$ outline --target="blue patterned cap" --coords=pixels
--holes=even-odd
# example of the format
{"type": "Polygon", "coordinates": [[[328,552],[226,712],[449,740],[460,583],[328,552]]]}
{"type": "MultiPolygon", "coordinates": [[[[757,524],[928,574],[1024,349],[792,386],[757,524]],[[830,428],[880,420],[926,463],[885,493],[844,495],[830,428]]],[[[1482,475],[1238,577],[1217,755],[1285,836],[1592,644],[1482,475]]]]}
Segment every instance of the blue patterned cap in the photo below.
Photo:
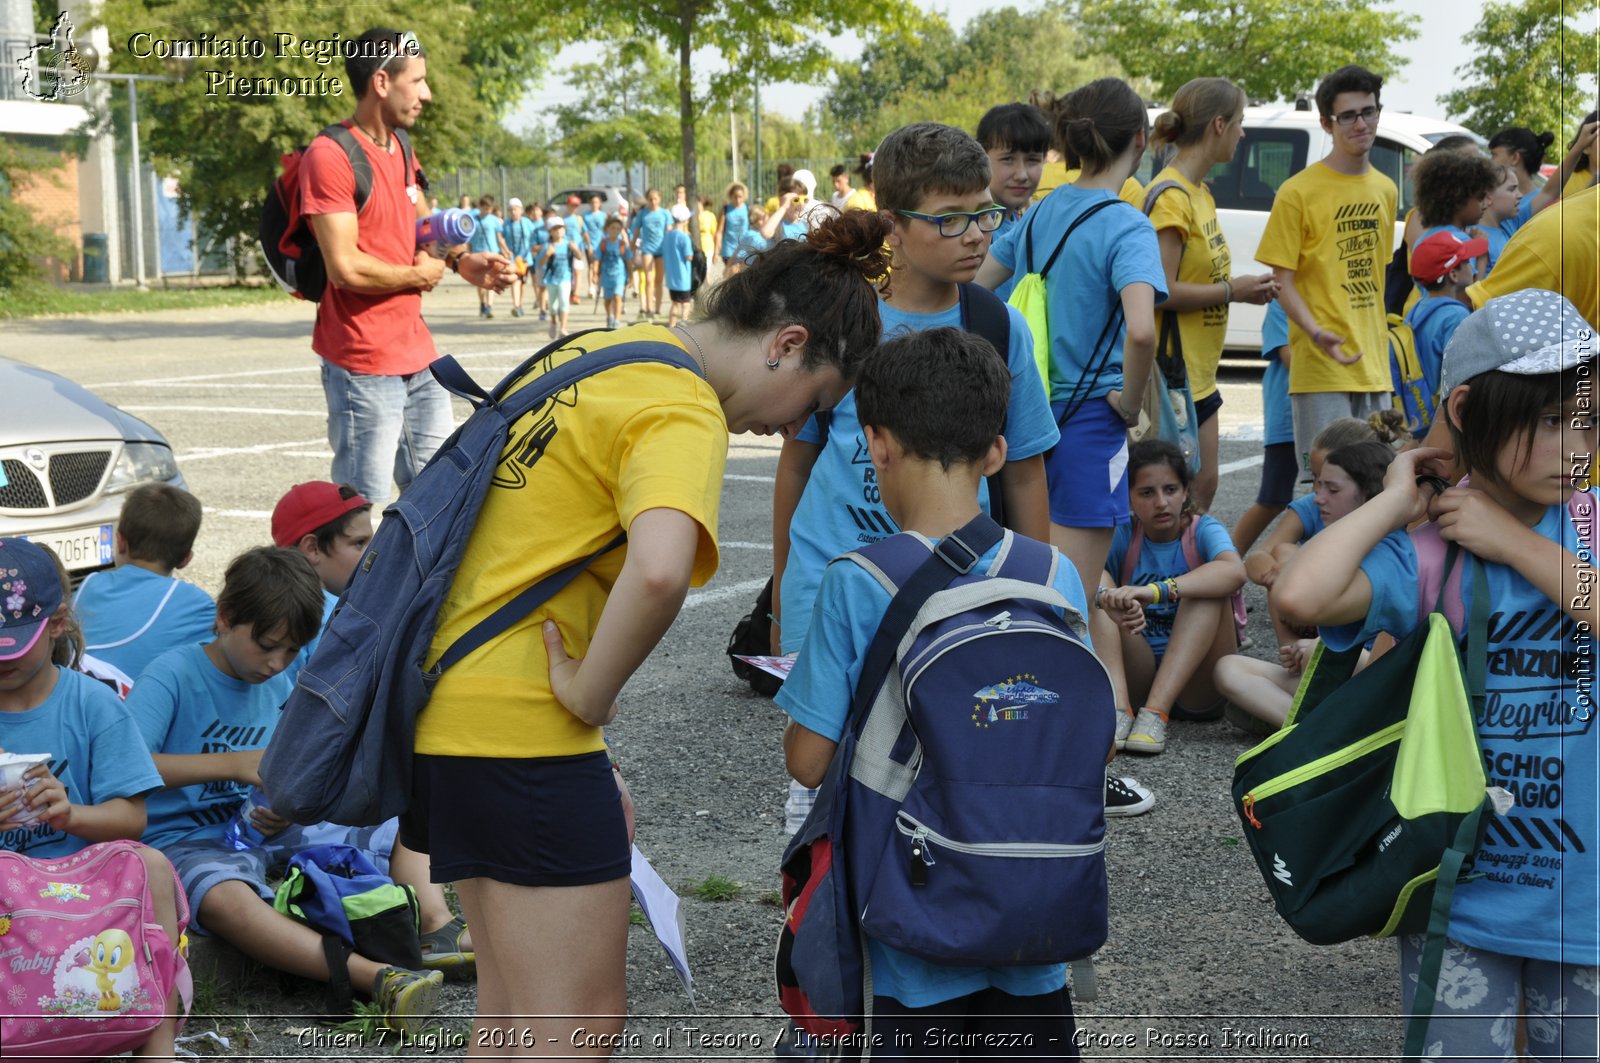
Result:
{"type": "Polygon", "coordinates": [[[55,562],[45,549],[27,540],[18,538],[0,538],[0,661],[12,660],[26,654],[37,642],[48,622],[62,604],[61,582],[55,562]]]}
{"type": "Polygon", "coordinates": [[[1442,395],[1483,373],[1495,370],[1521,375],[1542,375],[1572,368],[1595,357],[1594,331],[1571,302],[1555,291],[1528,289],[1494,298],[1464,319],[1455,331],[1442,356],[1442,395]]]}

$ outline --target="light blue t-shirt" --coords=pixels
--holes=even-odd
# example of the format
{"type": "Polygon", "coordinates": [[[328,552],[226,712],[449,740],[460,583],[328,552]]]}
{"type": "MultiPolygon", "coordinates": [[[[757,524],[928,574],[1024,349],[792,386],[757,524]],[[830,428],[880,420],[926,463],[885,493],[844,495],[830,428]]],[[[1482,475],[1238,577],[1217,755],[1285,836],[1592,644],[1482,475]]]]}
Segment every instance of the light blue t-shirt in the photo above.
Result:
{"type": "Polygon", "coordinates": [[[607,288],[618,288],[625,282],[628,253],[628,246],[625,238],[620,234],[616,237],[604,237],[599,245],[602,283],[607,288]]]}
{"type": "MultiPolygon", "coordinates": [[[[883,586],[855,563],[830,564],[821,582],[810,627],[814,633],[774,701],[798,724],[836,743],[841,736],[867,651],[886,611],[890,599],[883,586]]],[[[1034,996],[1060,989],[1065,983],[1065,964],[1000,967],[956,967],[933,964],[868,939],[874,994],[890,997],[909,1007],[924,1007],[993,987],[1015,996],[1034,996]]],[[[1053,585],[1085,619],[1088,615],[1084,593],[1074,567],[1064,558],[1059,559],[1053,585]]],[[[998,554],[998,544],[982,555],[979,566],[992,565],[998,554]]],[[[1004,897],[995,897],[990,903],[1006,904],[1004,897]]]]}
{"type": "MultiPolygon", "coordinates": [[[[1600,891],[1600,803],[1596,799],[1599,745],[1595,731],[1594,639],[1509,565],[1484,563],[1491,608],[1488,627],[1487,697],[1475,723],[1489,785],[1511,790],[1517,803],[1506,815],[1491,817],[1473,866],[1483,877],[1457,885],[1447,933],[1464,944],[1506,954],[1582,966],[1600,964],[1596,898],[1600,891]]],[[[1372,588],[1372,601],[1365,622],[1319,630],[1329,647],[1342,650],[1385,631],[1401,639],[1418,626],[1418,557],[1409,537],[1397,531],[1379,542],[1360,565],[1372,588]]],[[[1563,505],[1552,505],[1533,530],[1593,564],[1563,505]]],[[[1470,615],[1472,596],[1470,574],[1462,573],[1463,616],[1470,615]]]]}
{"type": "Polygon", "coordinates": [[[780,240],[805,240],[809,234],[809,227],[802,219],[791,222],[782,222],[781,227],[781,235],[780,240]]]}
{"type": "MultiPolygon", "coordinates": [[[[121,701],[106,685],[81,673],[56,666],[58,682],[42,704],[22,712],[0,712],[0,747],[11,753],[50,753],[49,769],[64,784],[69,802],[86,805],[150,794],[161,789],[163,782],[121,701]]],[[[0,849],[22,853],[32,858],[45,859],[64,857],[85,848],[91,842],[49,827],[42,821],[0,833],[0,849]]]]}
{"type": "Polygon", "coordinates": [[[570,243],[564,238],[549,245],[547,250],[553,251],[553,255],[546,265],[545,280],[546,284],[553,285],[567,283],[572,280],[570,243]]]}
{"type": "Polygon", "coordinates": [[[749,225],[749,206],[743,203],[736,207],[725,203],[723,207],[724,220],[722,242],[718,253],[725,259],[731,258],[740,245],[749,225]]]}
{"type": "Polygon", "coordinates": [[[545,221],[532,222],[531,248],[535,257],[541,256],[549,242],[548,231],[545,221]]]}
{"type": "MultiPolygon", "coordinates": [[[[1123,579],[1123,567],[1132,539],[1132,523],[1125,523],[1116,527],[1106,568],[1122,585],[1142,585],[1180,576],[1190,571],[1182,546],[1181,537],[1164,543],[1145,537],[1134,569],[1129,578],[1123,579]]],[[[1208,515],[1201,515],[1195,529],[1195,546],[1202,564],[1215,560],[1222,554],[1235,549],[1225,527],[1208,515]]],[[[1146,624],[1142,633],[1158,659],[1165,651],[1178,610],[1178,603],[1145,606],[1146,624]]]]}
{"type": "Polygon", "coordinates": [[[768,250],[771,244],[762,234],[754,230],[749,230],[741,238],[735,256],[735,260],[746,265],[755,254],[768,250]]]}
{"type": "MultiPolygon", "coordinates": [[[[1076,386],[1088,387],[1087,400],[1100,399],[1123,386],[1122,366],[1125,324],[1109,338],[1110,356],[1094,384],[1084,379],[1090,368],[1101,361],[1093,347],[1121,299],[1121,291],[1132,283],[1151,284],[1157,306],[1166,299],[1167,291],[1156,235],[1147,218],[1136,208],[1119,201],[1093,215],[1073,233],[1046,278],[1051,339],[1050,364],[1050,400],[1065,403],[1076,386]]],[[[1072,221],[1097,202],[1118,199],[1115,192],[1062,185],[1030,208],[1023,223],[1013,227],[991,246],[990,255],[1014,273],[1026,273],[1023,232],[1034,228],[1034,268],[1040,270],[1072,221]]]]}
{"type": "Polygon", "coordinates": [[[494,214],[485,214],[478,219],[478,223],[469,241],[469,252],[487,252],[498,254],[500,250],[499,237],[503,227],[501,219],[494,214]]]}
{"type": "Polygon", "coordinates": [[[646,209],[637,215],[639,238],[640,253],[654,256],[660,253],[662,242],[672,223],[670,211],[663,207],[654,210],[646,209]]]}
{"type": "Polygon", "coordinates": [[[296,681],[298,675],[308,662],[319,644],[322,634],[326,630],[328,622],[340,598],[323,587],[324,608],[317,634],[303,646],[300,652],[282,674],[287,677],[291,688],[296,681]]]}
{"type": "Polygon", "coordinates": [[[1487,263],[1491,270],[1497,262],[1505,246],[1521,227],[1531,219],[1533,211],[1533,201],[1535,193],[1531,192],[1521,198],[1517,212],[1513,217],[1503,220],[1496,226],[1484,228],[1484,235],[1488,243],[1487,263]]]}
{"type": "Polygon", "coordinates": [[[154,573],[131,563],[88,576],[74,598],[74,610],[84,631],[86,652],[116,667],[133,678],[156,656],[181,646],[210,640],[216,614],[215,603],[207,592],[191,583],[154,573]]]}
{"type": "Polygon", "coordinates": [[[515,219],[508,219],[503,228],[503,237],[513,258],[520,257],[527,261],[532,257],[534,245],[534,224],[527,216],[515,219]]]}
{"type": "MultiPolygon", "coordinates": [[[[791,523],[789,553],[780,590],[783,620],[782,648],[785,653],[797,652],[803,644],[818,585],[828,561],[842,552],[888,537],[899,530],[881,502],[876,476],[859,423],[853,388],[830,413],[823,450],[814,464],[791,523]]],[[[1009,308],[1010,332],[1007,360],[1013,383],[1004,431],[1008,461],[1040,455],[1054,447],[1060,436],[1033,359],[1031,334],[1019,312],[1009,308]]],[[[884,341],[906,332],[962,326],[960,301],[946,310],[930,314],[909,314],[881,301],[878,306],[884,341]]],[[[795,436],[799,441],[822,445],[824,432],[815,416],[795,436]]],[[[980,486],[980,504],[988,510],[987,482],[980,486]]]]}
{"type": "Polygon", "coordinates": [[[603,210],[591,210],[581,215],[583,226],[588,247],[597,249],[604,235],[604,229],[608,216],[603,210]]]}
{"type": "Polygon", "coordinates": [[[672,228],[663,238],[660,256],[663,262],[665,287],[670,291],[688,291],[692,282],[691,258],[693,253],[693,245],[689,233],[672,228]]]}
{"type": "Polygon", "coordinates": [[[1297,498],[1289,504],[1288,509],[1300,519],[1303,531],[1297,542],[1302,545],[1326,527],[1321,511],[1317,504],[1314,493],[1297,498]]]}
{"type": "Polygon", "coordinates": [[[1267,362],[1262,382],[1264,414],[1264,445],[1293,443],[1292,409],[1288,391],[1289,370],[1279,357],[1278,350],[1289,345],[1289,327],[1287,315],[1278,301],[1274,300],[1268,306],[1262,328],[1262,356],[1267,362]]]}
{"type": "MultiPolygon", "coordinates": [[[[125,703],[150,753],[187,755],[261,749],[267,745],[292,686],[283,674],[259,685],[226,676],[211,661],[201,645],[176,649],[156,659],[141,675],[125,703]]],[[[222,837],[228,819],[236,813],[249,788],[231,780],[218,780],[160,792],[147,799],[148,824],[142,841],[159,848],[184,840],[222,837]]]]}
{"type": "Polygon", "coordinates": [[[1405,323],[1412,329],[1416,354],[1424,378],[1430,410],[1437,404],[1441,378],[1443,352],[1458,326],[1471,312],[1469,307],[1458,299],[1449,297],[1432,297],[1424,295],[1406,315],[1405,323]]]}

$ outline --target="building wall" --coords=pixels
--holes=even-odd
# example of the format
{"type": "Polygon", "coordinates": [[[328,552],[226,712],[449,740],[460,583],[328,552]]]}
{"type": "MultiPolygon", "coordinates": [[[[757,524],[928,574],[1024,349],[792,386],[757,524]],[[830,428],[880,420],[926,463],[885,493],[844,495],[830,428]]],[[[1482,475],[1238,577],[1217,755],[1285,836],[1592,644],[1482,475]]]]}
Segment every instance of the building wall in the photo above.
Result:
{"type": "Polygon", "coordinates": [[[17,185],[15,190],[17,201],[31,209],[40,223],[51,228],[69,243],[72,253],[66,261],[50,258],[45,260],[47,271],[55,281],[78,280],[82,275],[81,251],[82,243],[82,228],[80,224],[78,161],[71,153],[59,155],[59,163],[54,169],[31,174],[17,185]]]}

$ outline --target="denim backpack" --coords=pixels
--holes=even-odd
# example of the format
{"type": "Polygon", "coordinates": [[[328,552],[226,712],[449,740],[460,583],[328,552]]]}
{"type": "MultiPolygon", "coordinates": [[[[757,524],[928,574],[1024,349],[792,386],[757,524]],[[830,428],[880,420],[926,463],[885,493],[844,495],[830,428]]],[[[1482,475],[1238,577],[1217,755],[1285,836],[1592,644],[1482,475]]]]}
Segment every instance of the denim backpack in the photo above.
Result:
{"type": "Polygon", "coordinates": [[[1114,738],[1114,699],[1108,674],[1083,640],[1084,620],[1050,584],[1063,558],[1048,546],[1007,532],[983,515],[936,545],[905,532],[834,561],[861,566],[894,596],[865,659],[847,724],[812,813],[785,853],[783,897],[788,915],[777,952],[780,1001],[801,1027],[817,1035],[856,1035],[873,999],[865,937],[940,965],[1003,966],[1064,962],[1092,955],[1107,937],[1107,884],[1104,857],[1104,766],[1114,738]],[[981,556],[998,541],[1002,549],[987,570],[975,569],[981,556]]]}
{"type": "Polygon", "coordinates": [[[548,362],[556,350],[578,345],[585,332],[546,345],[486,394],[450,356],[434,361],[431,371],[444,387],[476,407],[396,501],[391,503],[290,696],[259,768],[275,812],[297,823],[377,824],[406,810],[409,799],[416,718],[443,672],[526,617],[576,578],[593,560],[626,542],[621,533],[597,550],[525,589],[454,642],[430,668],[426,663],[441,607],[449,591],[514,423],[528,412],[541,409],[591,375],[631,363],[658,362],[700,374],[689,354],[669,343],[633,341],[586,352],[552,370],[548,362]],[[512,384],[542,362],[547,371],[514,390],[512,384]]]}

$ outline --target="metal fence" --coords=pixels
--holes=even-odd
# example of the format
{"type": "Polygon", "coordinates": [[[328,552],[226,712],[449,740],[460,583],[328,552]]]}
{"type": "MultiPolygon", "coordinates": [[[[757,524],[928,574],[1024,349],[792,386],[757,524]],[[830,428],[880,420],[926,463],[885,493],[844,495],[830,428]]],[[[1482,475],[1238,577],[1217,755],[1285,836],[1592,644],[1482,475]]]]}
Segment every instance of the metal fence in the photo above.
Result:
{"type": "MultiPolygon", "coordinates": [[[[431,178],[432,192],[444,204],[453,204],[463,193],[475,199],[482,194],[494,195],[502,205],[509,197],[545,202],[564,189],[596,185],[614,185],[629,189],[637,197],[650,188],[658,188],[668,200],[672,188],[683,181],[683,166],[677,162],[650,166],[637,164],[625,170],[618,164],[587,166],[576,164],[559,164],[531,167],[464,167],[431,178]]],[[[764,197],[776,191],[776,166],[781,160],[797,169],[808,169],[818,178],[818,196],[832,196],[828,175],[832,166],[843,163],[853,169],[858,159],[841,157],[773,160],[763,160],[763,174],[759,180],[753,179],[753,165],[749,159],[740,159],[736,170],[733,159],[698,159],[697,168],[699,193],[720,202],[727,186],[737,179],[760,190],[764,197]]]]}

